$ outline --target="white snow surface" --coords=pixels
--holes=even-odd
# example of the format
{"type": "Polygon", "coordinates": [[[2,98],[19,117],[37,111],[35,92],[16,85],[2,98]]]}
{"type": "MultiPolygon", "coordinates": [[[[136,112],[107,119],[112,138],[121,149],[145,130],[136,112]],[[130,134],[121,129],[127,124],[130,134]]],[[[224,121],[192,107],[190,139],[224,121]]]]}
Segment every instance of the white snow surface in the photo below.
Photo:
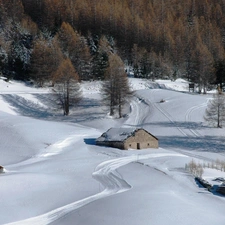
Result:
{"type": "MultiPolygon", "coordinates": [[[[126,115],[121,120],[107,116],[108,110],[101,105],[100,82],[82,82],[83,99],[79,105],[71,111],[71,115],[67,117],[62,116],[60,111],[56,110],[49,89],[35,88],[16,81],[7,82],[0,78],[0,165],[4,166],[4,173],[0,174],[0,199],[1,203],[0,224],[27,225],[81,225],[116,225],[172,225],[176,224],[189,225],[200,225],[225,224],[225,216],[224,212],[225,198],[218,194],[209,192],[197,184],[193,176],[185,169],[185,165],[193,159],[198,163],[211,163],[216,160],[225,160],[225,144],[224,129],[218,129],[210,127],[205,123],[203,117],[208,101],[212,96],[211,94],[201,95],[194,93],[188,93],[188,83],[180,79],[174,82],[161,80],[153,82],[145,80],[130,78],[130,83],[136,95],[124,111],[126,115]],[[127,151],[95,145],[95,139],[110,128],[122,126],[133,129],[142,127],[151,133],[159,139],[160,149],[129,150],[127,151]]],[[[209,168],[204,170],[203,178],[215,185],[222,185],[214,179],[218,177],[225,178],[224,172],[209,168]]]]}

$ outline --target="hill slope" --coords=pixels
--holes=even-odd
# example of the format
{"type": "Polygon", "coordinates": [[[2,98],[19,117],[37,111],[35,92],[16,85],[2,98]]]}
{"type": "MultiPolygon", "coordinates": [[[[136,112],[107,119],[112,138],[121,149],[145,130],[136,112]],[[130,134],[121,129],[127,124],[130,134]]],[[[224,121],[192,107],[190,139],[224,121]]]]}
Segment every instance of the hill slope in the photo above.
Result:
{"type": "MultiPolygon", "coordinates": [[[[98,87],[85,83],[83,87],[85,100],[83,105],[78,109],[85,114],[73,114],[66,119],[60,115],[50,116],[52,112],[50,108],[46,109],[49,114],[46,118],[41,112],[39,117],[33,118],[33,114],[24,116],[19,113],[21,105],[10,106],[11,102],[2,93],[0,118],[1,122],[1,137],[5,139],[0,142],[1,164],[5,166],[5,173],[1,175],[1,184],[0,188],[2,209],[1,211],[0,224],[12,224],[16,225],[37,224],[94,224],[136,224],[147,225],[150,221],[152,225],[193,224],[206,224],[225,223],[225,218],[223,209],[224,199],[199,187],[195,182],[193,177],[184,169],[186,164],[193,159],[199,162],[211,162],[216,158],[225,159],[223,135],[225,129],[215,129],[207,127],[202,118],[207,100],[211,95],[198,95],[174,91],[170,88],[185,84],[180,82],[162,83],[169,89],[149,89],[144,80],[131,80],[134,89],[138,97],[133,99],[131,106],[131,111],[127,117],[118,121],[108,118],[99,105],[98,87]],[[101,134],[107,128],[120,125],[129,126],[142,126],[159,137],[160,149],[150,149],[138,151],[131,150],[123,151],[116,149],[95,146],[93,140],[101,134]],[[96,106],[100,112],[93,116],[96,106]],[[165,99],[165,103],[159,103],[161,99],[165,99]],[[138,90],[141,86],[142,90],[138,90]]],[[[9,94],[14,98],[19,97],[26,99],[26,106],[32,108],[35,101],[37,105],[44,105],[43,99],[46,93],[40,93],[44,90],[27,89],[23,87],[23,94],[13,92],[9,94]],[[37,91],[43,96],[41,103],[37,97],[37,91]]],[[[203,176],[207,178],[225,175],[221,172],[206,170],[203,176]]],[[[18,87],[18,83],[14,83],[7,88],[18,87]]]]}

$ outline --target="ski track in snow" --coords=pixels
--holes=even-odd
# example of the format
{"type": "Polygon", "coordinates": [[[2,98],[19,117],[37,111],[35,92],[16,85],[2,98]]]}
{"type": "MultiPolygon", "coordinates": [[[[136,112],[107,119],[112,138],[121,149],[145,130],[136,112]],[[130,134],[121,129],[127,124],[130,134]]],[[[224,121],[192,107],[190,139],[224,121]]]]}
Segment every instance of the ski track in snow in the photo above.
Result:
{"type": "Polygon", "coordinates": [[[135,117],[133,121],[131,122],[136,125],[137,124],[139,124],[140,116],[139,117],[138,103],[136,101],[132,101],[131,104],[131,110],[134,115],[134,111],[135,113],[135,117]]]}
{"type": "MultiPolygon", "coordinates": [[[[190,122],[191,120],[191,115],[194,111],[199,109],[203,107],[206,107],[207,106],[207,102],[205,103],[203,103],[199,105],[194,106],[187,110],[186,114],[185,115],[185,120],[186,122],[190,122]]],[[[193,129],[189,129],[195,136],[196,134],[196,137],[202,136],[199,132],[195,130],[195,132],[193,129]]]]}
{"type": "Polygon", "coordinates": [[[157,104],[157,103],[152,104],[154,105],[154,107],[158,109],[171,123],[175,125],[180,132],[181,133],[185,136],[189,136],[184,130],[179,127],[176,126],[176,122],[175,122],[170,114],[164,110],[158,105],[157,104]]]}
{"type": "MultiPolygon", "coordinates": [[[[40,154],[35,155],[28,159],[24,161],[9,165],[10,166],[23,166],[32,164],[38,162],[46,160],[50,157],[57,155],[62,154],[65,148],[71,145],[77,141],[82,137],[84,137],[87,135],[83,134],[78,134],[80,135],[74,134],[76,135],[71,135],[63,140],[57,142],[51,145],[50,145],[39,153],[40,154]]],[[[16,172],[14,171],[10,171],[10,170],[7,172],[16,172]]]]}
{"type": "Polygon", "coordinates": [[[140,111],[140,104],[144,104],[148,106],[149,107],[148,103],[144,100],[138,96],[137,95],[135,99],[131,101],[130,105],[131,109],[131,114],[133,115],[129,117],[124,125],[125,126],[129,126],[127,127],[134,126],[139,126],[144,123],[145,120],[148,115],[146,112],[140,111]]]}
{"type": "MultiPolygon", "coordinates": [[[[176,122],[175,122],[170,114],[164,110],[156,103],[154,103],[152,97],[151,98],[151,100],[144,99],[142,98],[144,97],[139,97],[139,99],[143,99],[144,102],[145,100],[145,103],[149,105],[150,108],[150,104],[151,105],[164,115],[169,121],[175,125],[180,132],[181,133],[185,136],[188,136],[188,134],[179,127],[176,126],[176,122]]],[[[152,94],[156,91],[152,90],[151,89],[151,94],[150,96],[152,96],[152,94]]]]}
{"type": "MultiPolygon", "coordinates": [[[[167,112],[157,103],[153,103],[152,96],[150,101],[149,99],[149,104],[153,105],[156,109],[162,113],[171,123],[175,125],[180,132],[182,134],[187,137],[191,136],[198,137],[202,135],[198,132],[190,128],[187,128],[191,134],[191,135],[187,133],[184,129],[176,125],[177,124],[176,121],[174,121],[173,117],[167,112]]],[[[185,120],[186,122],[190,122],[190,116],[192,112],[196,110],[206,106],[207,104],[208,103],[204,103],[193,107],[188,110],[187,111],[185,115],[185,120]]],[[[152,93],[156,92],[154,91],[156,90],[152,90],[152,93]]]]}
{"type": "Polygon", "coordinates": [[[132,187],[124,179],[118,176],[117,169],[132,162],[152,158],[170,156],[175,156],[186,157],[182,154],[176,153],[161,153],[157,154],[137,155],[133,155],[126,157],[118,158],[103,162],[97,166],[94,173],[93,172],[93,177],[98,181],[104,186],[104,190],[102,192],[80,200],[64,206],[53,210],[44,214],[34,217],[19,221],[5,224],[6,225],[47,225],[63,217],[77,209],[82,207],[92,202],[109,196],[129,190],[132,187]]]}

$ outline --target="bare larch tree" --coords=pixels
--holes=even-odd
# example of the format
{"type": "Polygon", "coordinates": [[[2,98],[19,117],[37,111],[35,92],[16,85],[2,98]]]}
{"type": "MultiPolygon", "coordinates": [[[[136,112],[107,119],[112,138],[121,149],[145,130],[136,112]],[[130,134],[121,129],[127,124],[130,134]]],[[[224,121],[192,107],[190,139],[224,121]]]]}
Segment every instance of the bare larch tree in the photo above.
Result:
{"type": "Polygon", "coordinates": [[[204,119],[211,125],[215,126],[215,124],[217,128],[222,128],[222,125],[225,120],[225,95],[220,91],[219,91],[215,94],[214,94],[212,99],[208,101],[207,107],[205,113],[204,119]]]}
{"type": "Polygon", "coordinates": [[[109,107],[110,111],[110,115],[113,116],[117,111],[120,118],[122,117],[122,111],[123,107],[127,101],[132,95],[132,92],[129,85],[127,75],[125,72],[124,65],[121,59],[118,55],[114,54],[110,54],[109,57],[109,65],[106,71],[105,75],[105,79],[102,84],[102,90],[101,88],[103,99],[104,104],[109,107]]]}
{"type": "Polygon", "coordinates": [[[59,105],[62,107],[64,115],[69,115],[71,105],[72,106],[73,106],[78,103],[81,99],[81,94],[80,87],[78,81],[79,78],[69,58],[65,59],[65,61],[64,59],[56,72],[54,80],[54,86],[53,90],[56,95],[59,102],[59,105]]]}

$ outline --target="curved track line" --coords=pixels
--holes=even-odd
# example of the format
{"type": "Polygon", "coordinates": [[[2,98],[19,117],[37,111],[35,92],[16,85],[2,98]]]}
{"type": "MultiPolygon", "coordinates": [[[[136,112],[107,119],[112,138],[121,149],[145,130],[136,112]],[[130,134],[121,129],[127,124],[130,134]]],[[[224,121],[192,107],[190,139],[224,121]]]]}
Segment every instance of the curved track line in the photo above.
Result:
{"type": "Polygon", "coordinates": [[[132,121],[133,124],[136,125],[139,123],[139,109],[137,104],[138,104],[134,99],[131,103],[131,108],[132,114],[135,114],[135,119],[133,120],[132,121]]]}
{"type": "Polygon", "coordinates": [[[131,101],[130,105],[131,109],[131,114],[128,119],[124,125],[125,126],[137,126],[141,124],[143,124],[143,122],[146,118],[148,114],[145,110],[147,109],[142,107],[143,110],[140,110],[141,106],[140,108],[139,104],[142,104],[149,107],[149,104],[144,100],[138,96],[137,95],[135,99],[131,101]]]}
{"type": "Polygon", "coordinates": [[[47,225],[65,216],[73,211],[86,205],[92,202],[109,196],[129,190],[131,187],[118,173],[116,170],[121,167],[135,161],[140,160],[159,157],[170,156],[176,156],[185,157],[184,155],[180,154],[164,153],[160,154],[134,155],[110,160],[102,163],[97,166],[95,171],[92,176],[104,186],[104,190],[99,193],[72,203],[56,209],[42,215],[23,220],[11,223],[5,224],[6,225],[47,225]]]}
{"type": "MultiPolygon", "coordinates": [[[[151,102],[153,101],[151,100],[144,99],[144,100],[150,107],[150,103],[152,105],[159,111],[172,123],[176,125],[176,123],[173,119],[171,115],[168,114],[170,113],[168,113],[155,103],[151,102]]],[[[188,135],[185,131],[184,132],[182,128],[176,126],[177,128],[180,132],[181,133],[185,136],[189,136],[188,135]]],[[[154,91],[151,92],[154,93],[154,91]]],[[[141,100],[141,97],[140,98],[141,100]]]]}
{"type": "MultiPolygon", "coordinates": [[[[169,114],[170,113],[165,112],[165,110],[164,110],[159,106],[155,103],[154,102],[154,107],[158,109],[170,122],[176,125],[176,123],[169,114]]],[[[184,132],[182,128],[178,127],[177,128],[184,136],[188,136],[188,135],[185,131],[184,132]]]]}
{"type": "MultiPolygon", "coordinates": [[[[190,108],[186,111],[185,117],[185,121],[188,122],[192,121],[191,120],[191,117],[190,116],[194,111],[206,106],[207,106],[207,102],[206,102],[204,103],[203,103],[199,105],[194,106],[190,108]]],[[[202,136],[198,131],[194,131],[193,129],[188,129],[197,137],[202,136]]]]}
{"type": "Polygon", "coordinates": [[[42,161],[44,161],[48,159],[50,157],[61,154],[67,146],[71,145],[71,144],[76,142],[80,137],[84,137],[87,135],[83,134],[78,134],[80,135],[74,134],[76,135],[71,135],[66,138],[55,143],[42,150],[39,154],[35,155],[34,155],[30,158],[27,159],[23,161],[12,164],[7,165],[10,166],[22,166],[28,165],[42,161]]]}
{"type": "MultiPolygon", "coordinates": [[[[153,103],[152,98],[151,100],[146,100],[147,102],[149,101],[150,105],[151,104],[159,111],[172,123],[176,125],[176,123],[173,119],[171,115],[160,107],[157,103],[153,103]]],[[[203,103],[199,105],[197,105],[188,109],[185,115],[185,120],[186,122],[190,122],[190,114],[194,111],[201,108],[206,106],[208,101],[209,101],[208,99],[207,102],[203,103]]],[[[202,135],[197,131],[194,130],[190,128],[187,128],[190,132],[191,133],[196,137],[198,137],[202,135]]],[[[177,127],[178,130],[185,136],[190,136],[189,134],[184,131],[181,127],[177,127]]],[[[154,91],[151,92],[154,93],[154,91]]]]}
{"type": "Polygon", "coordinates": [[[185,117],[186,121],[190,121],[190,114],[194,111],[201,108],[206,106],[208,104],[206,103],[202,103],[202,104],[194,106],[190,108],[186,111],[185,117]]]}

